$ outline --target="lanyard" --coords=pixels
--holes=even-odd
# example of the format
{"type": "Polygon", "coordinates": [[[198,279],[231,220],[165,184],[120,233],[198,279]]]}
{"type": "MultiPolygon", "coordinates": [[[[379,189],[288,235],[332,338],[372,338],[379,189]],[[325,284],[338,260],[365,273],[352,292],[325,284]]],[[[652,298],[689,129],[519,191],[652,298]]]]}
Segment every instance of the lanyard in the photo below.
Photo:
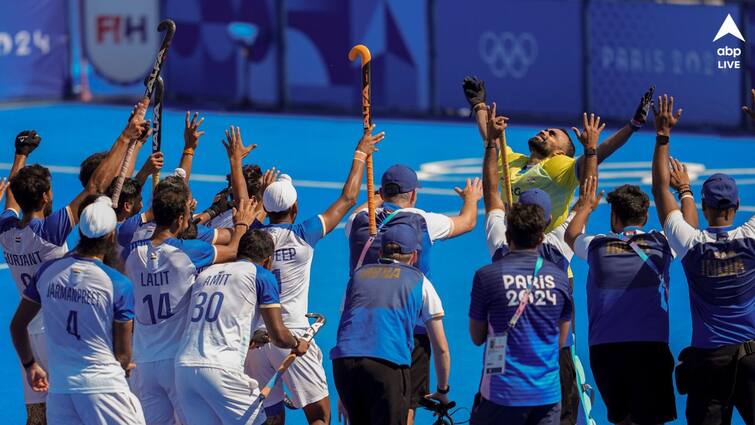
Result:
{"type": "Polygon", "coordinates": [[[668,310],[669,287],[664,278],[664,274],[660,271],[656,265],[642,249],[638,246],[636,242],[629,239],[626,234],[622,232],[622,233],[615,234],[618,239],[628,244],[641,259],[658,277],[660,283],[659,287],[660,301],[661,307],[666,313],[668,310]]]}
{"type": "Polygon", "coordinates": [[[398,214],[400,210],[396,210],[392,212],[382,221],[377,230],[377,234],[375,236],[371,236],[365,244],[355,267],[355,270],[361,267],[368,251],[374,242],[376,237],[387,223],[398,214]]]}
{"type": "Polygon", "coordinates": [[[523,314],[526,307],[529,301],[529,299],[532,289],[532,287],[543,264],[543,258],[538,255],[535,265],[533,273],[533,279],[529,282],[525,292],[521,298],[517,309],[512,317],[509,322],[508,327],[506,331],[507,332],[514,328],[516,324],[523,314]]]}

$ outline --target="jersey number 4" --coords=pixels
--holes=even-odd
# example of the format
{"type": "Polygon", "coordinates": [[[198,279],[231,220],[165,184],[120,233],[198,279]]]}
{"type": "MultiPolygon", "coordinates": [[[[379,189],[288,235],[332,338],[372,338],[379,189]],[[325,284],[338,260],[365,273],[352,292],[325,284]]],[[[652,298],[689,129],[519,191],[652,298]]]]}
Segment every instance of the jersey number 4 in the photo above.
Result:
{"type": "Polygon", "coordinates": [[[67,333],[74,336],[78,340],[82,339],[80,335],[79,336],[78,328],[77,311],[73,310],[69,312],[67,320],[66,329],[67,333]]]}

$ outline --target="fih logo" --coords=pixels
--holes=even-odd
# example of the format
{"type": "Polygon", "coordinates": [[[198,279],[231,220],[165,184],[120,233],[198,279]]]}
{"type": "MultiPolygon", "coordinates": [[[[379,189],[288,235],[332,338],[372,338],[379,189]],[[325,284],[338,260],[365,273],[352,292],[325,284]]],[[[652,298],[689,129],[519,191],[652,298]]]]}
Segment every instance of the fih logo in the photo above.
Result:
{"type": "MultiPolygon", "coordinates": [[[[740,69],[741,65],[739,58],[741,56],[742,52],[741,48],[735,47],[734,48],[727,46],[717,48],[716,51],[718,57],[717,66],[720,69],[740,69]]],[[[735,22],[730,14],[728,14],[713,40],[715,42],[727,35],[730,35],[744,42],[745,40],[735,22]]]]}
{"type": "Polygon", "coordinates": [[[488,65],[491,72],[498,78],[511,77],[517,79],[525,77],[529,69],[535,62],[538,52],[538,46],[535,38],[529,31],[518,35],[510,32],[504,32],[499,35],[491,31],[486,31],[481,36],[479,42],[479,49],[481,60],[488,65]]]}

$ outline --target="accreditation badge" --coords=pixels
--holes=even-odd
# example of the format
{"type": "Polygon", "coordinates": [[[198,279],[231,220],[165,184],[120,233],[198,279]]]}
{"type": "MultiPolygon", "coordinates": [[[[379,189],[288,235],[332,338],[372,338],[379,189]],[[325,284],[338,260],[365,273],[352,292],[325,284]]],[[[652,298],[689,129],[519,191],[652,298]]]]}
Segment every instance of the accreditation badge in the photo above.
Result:
{"type": "Polygon", "coordinates": [[[505,370],[506,360],[507,339],[508,333],[504,333],[502,336],[492,336],[487,339],[484,368],[485,374],[490,376],[503,374],[505,370]]]}

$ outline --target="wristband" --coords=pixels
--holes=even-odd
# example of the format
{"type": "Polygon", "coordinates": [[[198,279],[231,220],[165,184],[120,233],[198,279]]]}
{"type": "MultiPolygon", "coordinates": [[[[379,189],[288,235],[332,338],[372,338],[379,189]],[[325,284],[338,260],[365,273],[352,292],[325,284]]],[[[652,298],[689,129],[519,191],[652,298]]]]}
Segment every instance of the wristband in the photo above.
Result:
{"type": "Polygon", "coordinates": [[[686,198],[694,199],[693,195],[690,193],[686,193],[680,197],[680,201],[682,201],[686,198]]]}
{"type": "Polygon", "coordinates": [[[585,156],[596,156],[597,154],[597,149],[595,148],[586,148],[584,152],[585,156]]]}
{"type": "Polygon", "coordinates": [[[32,359],[28,362],[22,364],[24,370],[28,370],[29,366],[30,367],[35,363],[37,362],[35,360],[32,356],[32,359]]]}
{"type": "Polygon", "coordinates": [[[184,154],[182,155],[186,155],[193,156],[194,154],[194,149],[190,148],[186,148],[188,149],[184,149],[182,153],[184,154]]]}
{"type": "Polygon", "coordinates": [[[446,389],[444,390],[439,387],[436,387],[436,391],[440,394],[445,395],[449,393],[450,391],[450,385],[447,385],[446,389]]]}
{"type": "Polygon", "coordinates": [[[641,123],[633,119],[631,120],[630,120],[629,124],[633,131],[635,132],[641,129],[643,125],[643,123],[641,123]]]}
{"type": "Polygon", "coordinates": [[[487,109],[487,105],[483,102],[480,102],[473,107],[473,112],[477,113],[479,109],[487,109]]]}
{"type": "Polygon", "coordinates": [[[656,142],[661,145],[667,145],[669,142],[670,141],[669,136],[661,135],[657,135],[656,138],[656,142]]]}
{"type": "Polygon", "coordinates": [[[693,192],[689,189],[679,190],[678,195],[679,199],[681,200],[685,194],[691,196],[692,196],[693,192]]]}
{"type": "Polygon", "coordinates": [[[360,158],[357,158],[356,155],[353,159],[353,161],[357,161],[363,163],[365,163],[365,160],[360,158]]]}
{"type": "Polygon", "coordinates": [[[249,228],[250,226],[248,224],[244,223],[234,223],[234,226],[246,226],[244,227],[249,228]]]}

